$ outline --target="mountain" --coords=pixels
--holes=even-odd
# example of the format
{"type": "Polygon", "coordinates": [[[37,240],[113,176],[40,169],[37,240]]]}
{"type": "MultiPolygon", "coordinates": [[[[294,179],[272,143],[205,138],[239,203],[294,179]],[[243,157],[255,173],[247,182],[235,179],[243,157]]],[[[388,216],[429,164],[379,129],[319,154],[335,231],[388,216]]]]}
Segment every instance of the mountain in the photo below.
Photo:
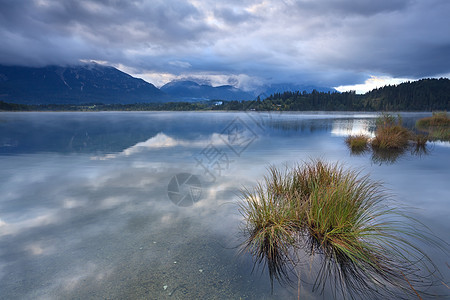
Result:
{"type": "Polygon", "coordinates": [[[179,80],[170,82],[158,89],[153,85],[141,79],[135,78],[113,67],[91,63],[75,66],[50,66],[38,68],[32,67],[8,66],[0,65],[0,101],[15,104],[82,104],[93,103],[116,104],[151,103],[159,102],[180,101],[194,102],[206,100],[254,100],[258,94],[262,100],[273,94],[294,91],[305,91],[310,92],[314,89],[319,92],[336,91],[331,88],[326,88],[309,85],[291,84],[276,84],[268,85],[255,92],[246,92],[229,85],[215,87],[186,80],[179,80]]]}
{"type": "Polygon", "coordinates": [[[25,104],[69,104],[98,103],[111,104],[120,103],[125,104],[143,102],[162,102],[166,100],[166,95],[153,85],[141,79],[135,78],[113,67],[91,63],[77,66],[50,66],[38,68],[31,67],[5,66],[0,65],[0,101],[25,104]]]}
{"type": "Polygon", "coordinates": [[[179,80],[170,82],[160,88],[165,93],[169,96],[170,101],[187,101],[192,102],[204,100],[251,100],[255,98],[253,95],[236,88],[229,85],[214,87],[202,84],[202,85],[192,81],[187,81],[179,80]]]}
{"type": "Polygon", "coordinates": [[[301,92],[305,91],[310,94],[314,90],[321,92],[338,92],[334,88],[326,87],[321,87],[312,85],[308,85],[289,83],[281,83],[279,84],[272,84],[263,86],[261,90],[258,93],[261,99],[264,99],[272,95],[277,93],[292,92],[300,91],[301,92]]]}

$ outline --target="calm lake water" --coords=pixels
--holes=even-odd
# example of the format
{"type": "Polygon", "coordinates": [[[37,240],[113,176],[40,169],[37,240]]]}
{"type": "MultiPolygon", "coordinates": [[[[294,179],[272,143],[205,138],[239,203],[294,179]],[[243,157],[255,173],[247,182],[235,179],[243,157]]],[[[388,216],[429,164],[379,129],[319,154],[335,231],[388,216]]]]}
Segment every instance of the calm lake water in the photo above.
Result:
{"type": "MultiPolygon", "coordinates": [[[[91,298],[114,299],[296,299],[296,289],[275,285],[272,295],[268,275],[257,268],[252,274],[253,260],[247,255],[239,256],[236,248],[242,240],[239,229],[242,219],[238,211],[239,191],[243,186],[252,186],[263,177],[269,165],[281,166],[315,158],[338,162],[371,175],[371,179],[383,181],[399,205],[410,207],[411,213],[446,243],[450,243],[450,145],[446,143],[430,143],[426,153],[416,154],[409,150],[395,157],[380,157],[369,152],[353,156],[343,142],[348,133],[373,133],[376,114],[350,113],[286,113],[110,112],[105,113],[0,113],[0,299],[87,299],[91,298]]],[[[437,249],[423,247],[440,269],[447,285],[449,277],[449,257],[437,249]]],[[[302,299],[327,299],[331,294],[320,295],[311,291],[313,279],[305,275],[302,299]]],[[[417,119],[431,114],[403,114],[404,124],[412,127],[417,119]]],[[[449,296],[449,289],[442,285],[431,291],[449,296]]]]}

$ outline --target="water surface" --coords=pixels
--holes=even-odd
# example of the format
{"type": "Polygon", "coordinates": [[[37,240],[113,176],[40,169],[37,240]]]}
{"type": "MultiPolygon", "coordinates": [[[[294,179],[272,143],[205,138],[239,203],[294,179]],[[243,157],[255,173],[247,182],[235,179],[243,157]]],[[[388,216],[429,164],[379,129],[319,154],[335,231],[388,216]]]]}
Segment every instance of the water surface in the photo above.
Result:
{"type": "MultiPolygon", "coordinates": [[[[376,114],[352,113],[286,113],[158,112],[109,112],[105,113],[0,113],[0,299],[121,298],[152,299],[278,299],[296,298],[296,289],[276,285],[272,295],[267,274],[261,274],[261,269],[253,271],[251,257],[237,255],[236,246],[243,240],[238,231],[242,218],[238,211],[239,189],[243,186],[251,186],[263,177],[269,165],[283,166],[314,158],[342,162],[349,167],[371,174],[371,178],[384,181],[399,205],[410,207],[413,214],[440,238],[449,243],[450,188],[449,184],[450,148],[448,143],[431,143],[426,154],[417,155],[409,151],[388,159],[373,157],[372,153],[352,155],[343,141],[348,134],[373,133],[376,114]],[[173,179],[187,178],[183,174],[192,174],[202,185],[181,185],[178,191],[174,190],[173,179]],[[174,203],[172,195],[182,202],[174,203]]],[[[435,249],[426,249],[445,277],[449,278],[448,257],[435,249]]],[[[302,298],[311,299],[328,298],[311,292],[311,280],[305,276],[302,298]]],[[[429,114],[403,114],[404,123],[411,127],[418,118],[429,114]]],[[[433,291],[448,295],[449,291],[441,286],[433,291]]]]}

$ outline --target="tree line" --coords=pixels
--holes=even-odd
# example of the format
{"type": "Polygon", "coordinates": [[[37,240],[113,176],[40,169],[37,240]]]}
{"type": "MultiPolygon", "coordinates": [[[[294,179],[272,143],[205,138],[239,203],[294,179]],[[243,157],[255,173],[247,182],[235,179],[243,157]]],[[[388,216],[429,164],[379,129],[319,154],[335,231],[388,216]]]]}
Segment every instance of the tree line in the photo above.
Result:
{"type": "Polygon", "coordinates": [[[329,111],[425,111],[446,110],[450,110],[450,80],[446,78],[438,79],[424,79],[412,82],[407,82],[397,85],[390,85],[375,89],[365,94],[360,95],[353,91],[340,93],[338,92],[319,92],[314,90],[310,93],[303,91],[277,93],[270,96],[263,100],[258,99],[254,101],[240,102],[236,101],[226,102],[214,109],[237,110],[248,110],[265,111],[269,110],[290,111],[308,111],[312,110],[329,111]]]}

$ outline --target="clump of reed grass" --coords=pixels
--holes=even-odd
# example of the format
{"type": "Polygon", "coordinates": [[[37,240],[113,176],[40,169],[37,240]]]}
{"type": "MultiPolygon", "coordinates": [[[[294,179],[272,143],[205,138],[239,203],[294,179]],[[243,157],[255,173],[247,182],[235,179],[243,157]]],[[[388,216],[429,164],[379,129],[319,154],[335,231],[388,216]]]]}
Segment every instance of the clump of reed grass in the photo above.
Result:
{"type": "MultiPolygon", "coordinates": [[[[377,127],[375,133],[375,137],[371,139],[366,136],[351,136],[347,137],[346,142],[351,151],[352,154],[358,154],[365,153],[368,149],[369,142],[373,151],[372,156],[372,161],[379,164],[386,163],[394,163],[409,147],[411,150],[411,154],[418,155],[427,154],[426,143],[431,138],[430,135],[418,134],[414,133],[406,128],[402,126],[402,119],[400,115],[396,116],[384,113],[376,120],[377,127]]],[[[450,138],[450,130],[447,131],[450,138]]]]}
{"type": "Polygon", "coordinates": [[[252,192],[248,191],[243,192],[246,203],[241,206],[241,212],[247,220],[246,234],[248,234],[248,238],[243,249],[251,253],[257,263],[262,263],[268,267],[272,288],[274,279],[284,283],[289,278],[286,266],[289,259],[289,254],[290,246],[294,244],[296,225],[293,221],[293,211],[290,206],[293,205],[285,200],[272,189],[267,189],[259,184],[252,192]]]}
{"type": "Polygon", "coordinates": [[[433,112],[432,116],[430,117],[419,119],[416,123],[417,127],[429,127],[436,126],[440,127],[442,126],[449,127],[450,125],[450,119],[448,116],[447,112],[443,111],[445,112],[433,112]]]}
{"type": "Polygon", "coordinates": [[[413,134],[411,138],[414,143],[415,143],[416,147],[425,147],[427,142],[429,138],[428,135],[420,134],[413,134]]]}
{"type": "Polygon", "coordinates": [[[429,135],[433,141],[434,140],[449,141],[450,141],[450,127],[446,127],[448,128],[435,128],[431,130],[430,131],[429,135]]]}
{"type": "Polygon", "coordinates": [[[359,135],[348,136],[345,141],[347,145],[353,153],[357,154],[360,153],[364,152],[368,149],[368,145],[370,138],[370,137],[366,135],[361,134],[359,135]]]}
{"type": "Polygon", "coordinates": [[[267,265],[272,286],[274,278],[281,283],[291,282],[289,276],[293,269],[297,270],[300,263],[297,258],[299,250],[305,250],[313,257],[319,256],[321,263],[313,288],[323,290],[326,284],[330,284],[346,298],[358,295],[367,298],[376,298],[388,295],[407,298],[417,294],[421,284],[430,277],[420,275],[419,270],[435,267],[424,253],[409,240],[431,241],[415,227],[407,227],[400,219],[415,222],[399,211],[388,206],[389,195],[385,193],[382,184],[371,180],[368,176],[352,170],[347,170],[341,165],[315,160],[284,171],[271,167],[265,181],[251,190],[244,190],[240,210],[245,220],[244,231],[246,238],[240,251],[252,253],[256,263],[267,265]]]}
{"type": "Polygon", "coordinates": [[[446,141],[450,140],[450,119],[448,116],[447,112],[433,112],[433,116],[421,119],[416,122],[416,127],[424,131],[428,132],[431,139],[436,140],[441,140],[446,141]]]}
{"type": "Polygon", "coordinates": [[[402,120],[400,114],[396,117],[388,114],[382,114],[377,120],[377,127],[375,135],[371,143],[372,147],[384,149],[398,149],[407,147],[411,134],[409,130],[402,126],[402,120]]]}

